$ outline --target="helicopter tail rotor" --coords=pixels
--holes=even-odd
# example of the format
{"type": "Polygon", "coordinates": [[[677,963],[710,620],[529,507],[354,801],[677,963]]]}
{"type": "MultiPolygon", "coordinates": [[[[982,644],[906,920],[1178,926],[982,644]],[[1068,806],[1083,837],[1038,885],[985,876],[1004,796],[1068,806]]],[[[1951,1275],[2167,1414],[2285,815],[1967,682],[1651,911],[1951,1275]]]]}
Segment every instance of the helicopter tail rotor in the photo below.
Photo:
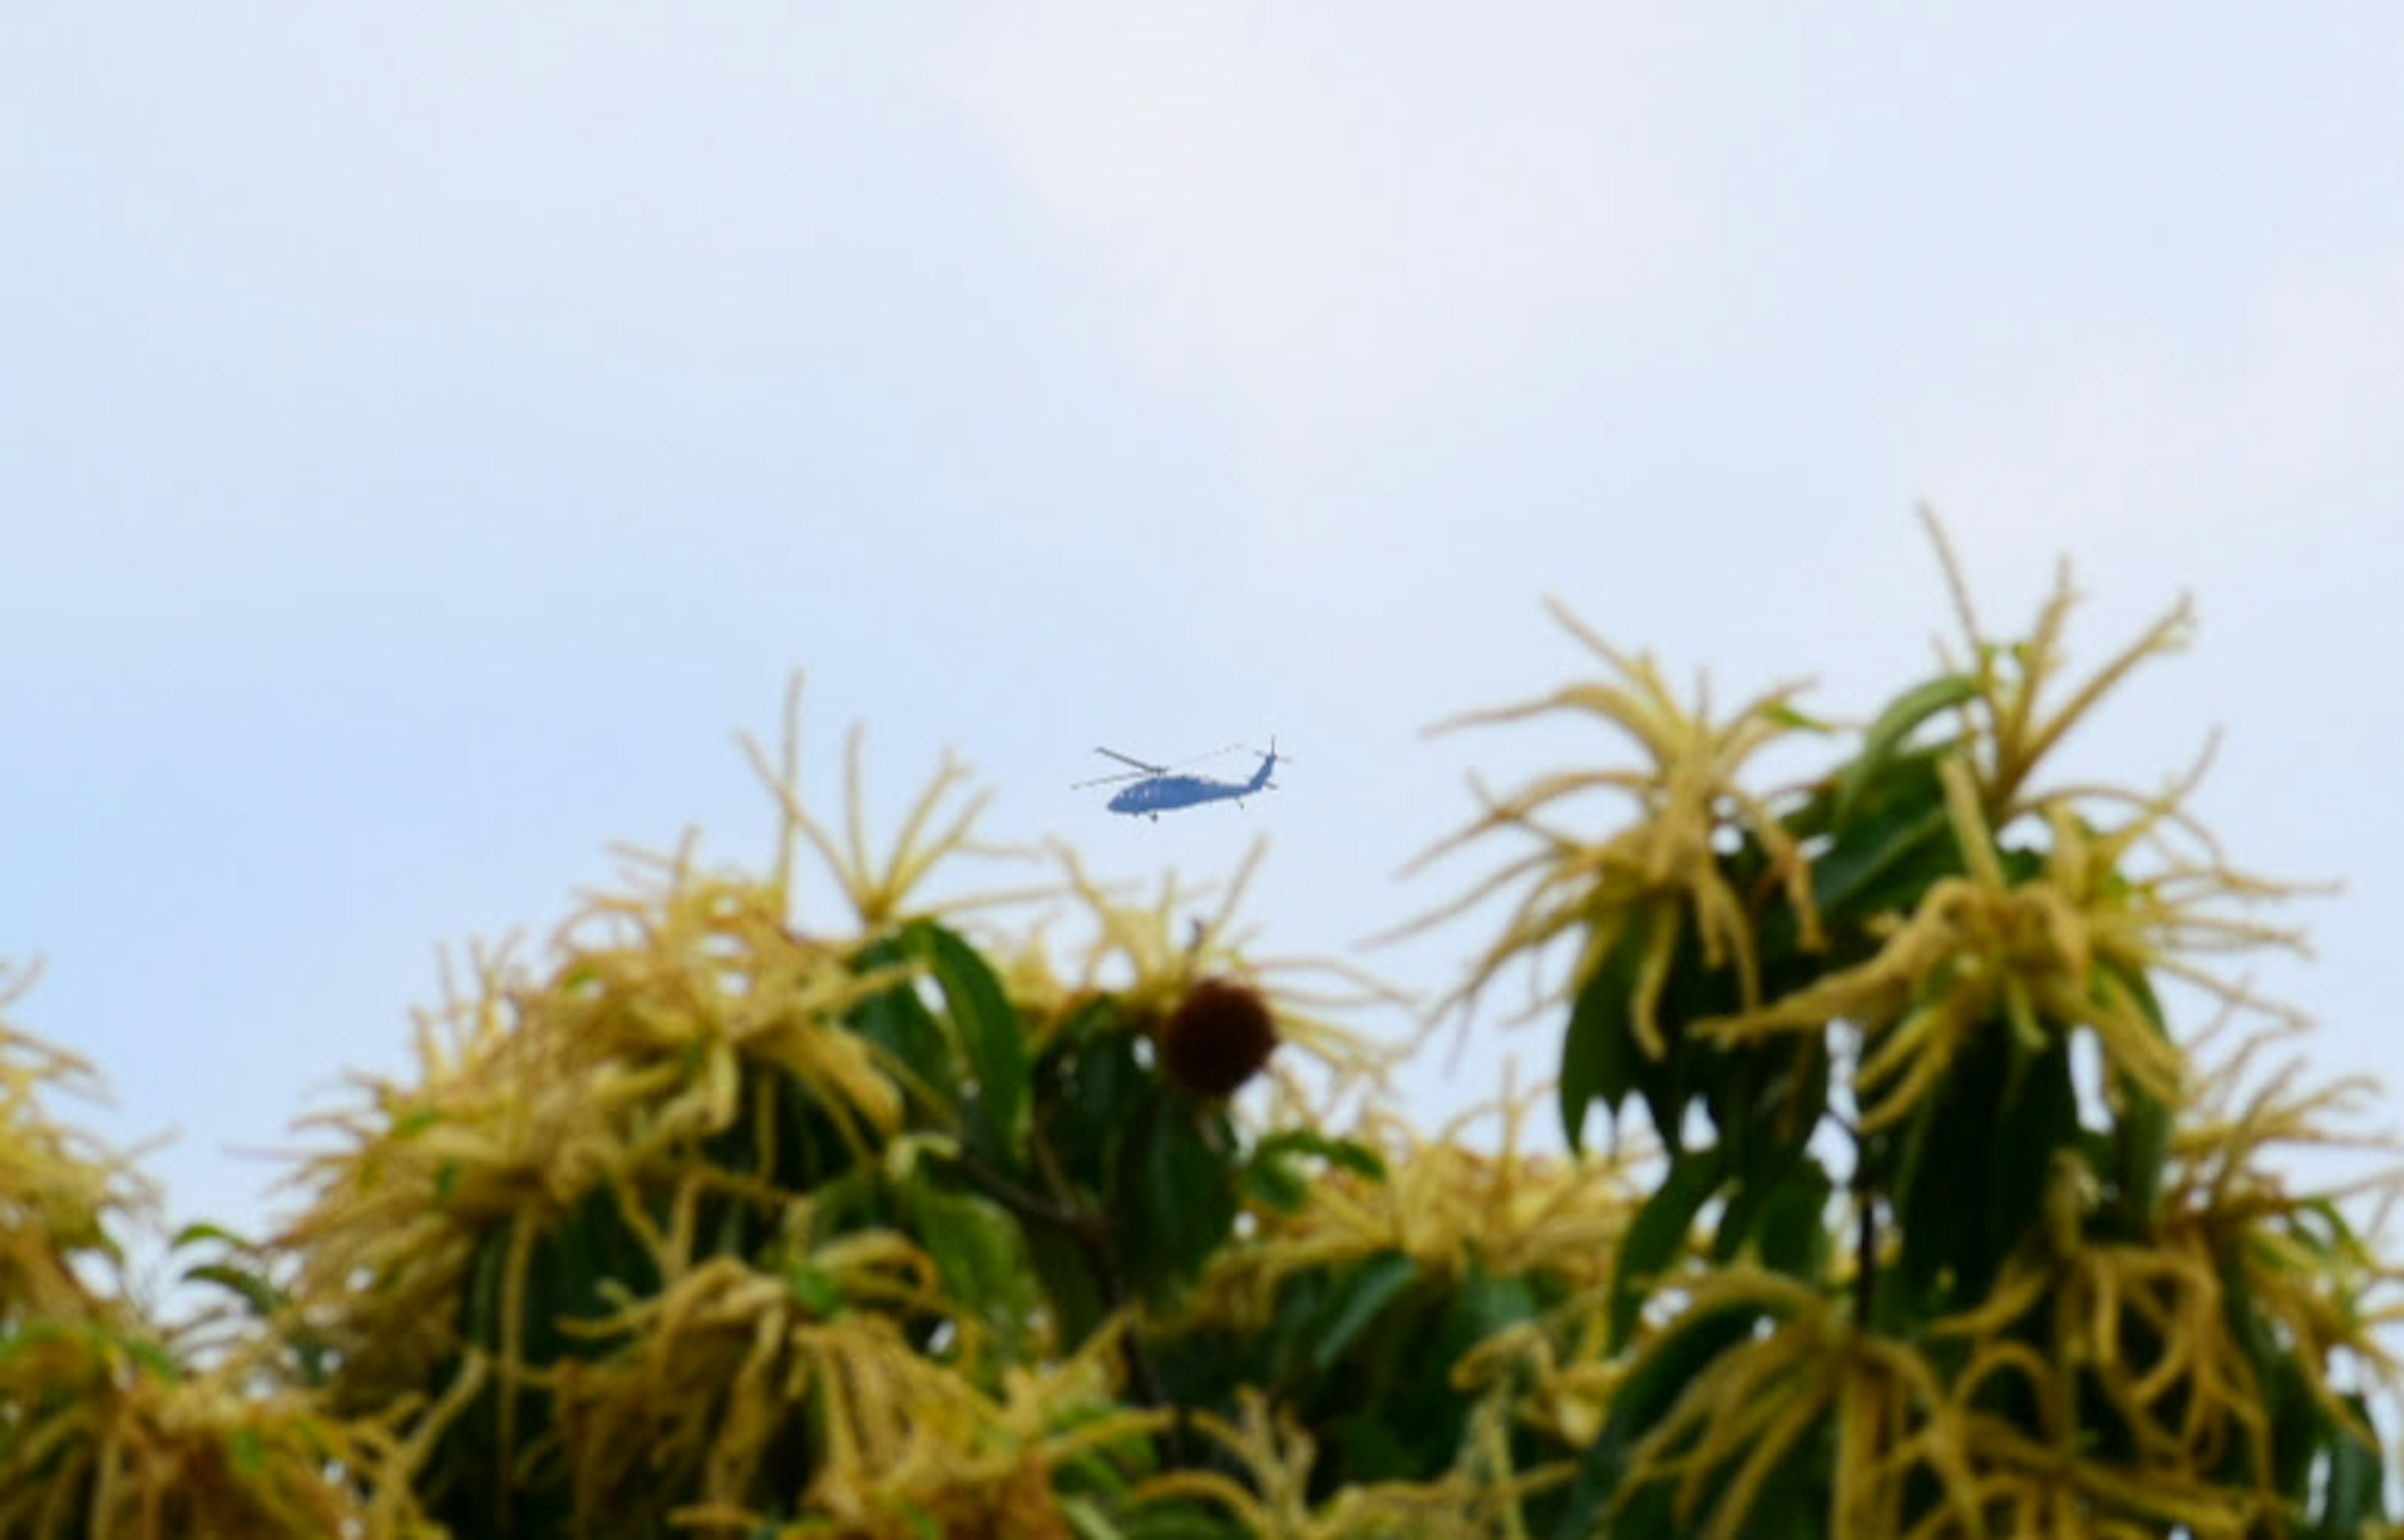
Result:
{"type": "MultiPolygon", "coordinates": [[[[1268,749],[1265,750],[1249,745],[1244,746],[1248,751],[1259,757],[1264,765],[1272,766],[1284,763],[1298,763],[1293,755],[1287,753],[1279,749],[1273,734],[1268,749]]],[[[1275,779],[1267,779],[1263,782],[1265,789],[1274,790],[1279,788],[1275,779]]]]}

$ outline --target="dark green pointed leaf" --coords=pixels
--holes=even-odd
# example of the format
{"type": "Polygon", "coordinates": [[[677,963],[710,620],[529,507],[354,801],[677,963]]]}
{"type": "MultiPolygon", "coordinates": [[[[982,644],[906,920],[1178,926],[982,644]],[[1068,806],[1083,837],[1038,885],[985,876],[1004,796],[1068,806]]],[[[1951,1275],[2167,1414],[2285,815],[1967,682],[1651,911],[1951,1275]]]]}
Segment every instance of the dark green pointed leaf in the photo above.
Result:
{"type": "Polygon", "coordinates": [[[1288,1128],[1265,1135],[1255,1147],[1255,1157],[1291,1153],[1314,1155],[1371,1180],[1382,1182],[1387,1175],[1384,1161],[1374,1150],[1351,1141],[1332,1137],[1310,1128],[1288,1128]]]}
{"type": "Polygon", "coordinates": [[[461,1335],[468,1345],[496,1350],[501,1340],[501,1303],[512,1222],[488,1230],[478,1244],[468,1289],[461,1301],[463,1315],[461,1335]]]}
{"type": "MultiPolygon", "coordinates": [[[[904,1083],[914,1094],[935,1098],[934,1114],[947,1121],[957,1116],[956,1098],[962,1072],[943,1031],[910,983],[906,981],[856,1004],[846,1016],[851,1029],[884,1051],[909,1077],[904,1083]]],[[[889,943],[878,946],[889,953],[889,943]]]]}
{"type": "Polygon", "coordinates": [[[1023,1232],[1031,1266],[1057,1324],[1060,1350],[1066,1353],[1081,1347],[1110,1314],[1111,1307],[1097,1273],[1093,1253],[1069,1234],[1048,1225],[1027,1225],[1023,1232]]]}
{"type": "Polygon", "coordinates": [[[1671,1411],[1684,1391],[1725,1351],[1749,1337],[1764,1314],[1757,1305],[1738,1302],[1703,1311],[1691,1311],[1674,1322],[1642,1352],[1614,1393],[1601,1434],[1586,1452],[1552,1533],[1555,1540],[1590,1540],[1599,1533],[1663,1538],[1680,1533],[1670,1521],[1670,1487],[1657,1486],[1637,1494],[1624,1491],[1631,1451],[1671,1411]],[[1619,1509],[1607,1532],[1601,1522],[1604,1512],[1616,1504],[1619,1509]]]}
{"type": "Polygon", "coordinates": [[[272,1318],[288,1302],[286,1294],[263,1277],[240,1267],[224,1264],[206,1264],[188,1268],[180,1275],[184,1281],[213,1283],[229,1291],[244,1301],[257,1316],[263,1320],[272,1318]]]}
{"type": "Polygon", "coordinates": [[[1493,1335],[1530,1320],[1541,1312],[1545,1303],[1529,1278],[1514,1274],[1494,1275],[1473,1260],[1457,1281],[1443,1333],[1448,1361],[1456,1359],[1493,1335]]]}
{"type": "Polygon", "coordinates": [[[1600,1099],[1612,1118],[1636,1085],[1642,1050],[1634,1040],[1630,1005],[1644,947],[1645,926],[1631,918],[1626,921],[1603,959],[1577,990],[1566,1031],[1557,1091],[1564,1133],[1572,1152],[1580,1152],[1587,1106],[1600,1099]]]}
{"type": "Polygon", "coordinates": [[[1866,789],[1894,758],[1913,732],[1930,718],[1978,697],[1978,680],[1966,675],[1947,675],[1922,683],[1892,701],[1866,733],[1861,751],[1838,777],[1833,816],[1839,824],[1846,822],[1866,789]]]}
{"type": "Polygon", "coordinates": [[[1684,1247],[1698,1212],[1722,1185],[1724,1160],[1718,1146],[1692,1152],[1674,1162],[1669,1176],[1632,1218],[1614,1260],[1609,1321],[1611,1347],[1615,1352],[1630,1337],[1655,1278],[1670,1267],[1684,1247]]]}
{"type": "Polygon", "coordinates": [[[994,1328],[1006,1345],[1013,1343],[1034,1303],[1029,1258],[1018,1225],[996,1204],[979,1196],[951,1190],[935,1177],[930,1165],[922,1162],[912,1170],[908,1189],[909,1214],[919,1241],[935,1262],[946,1295],[994,1328]]]}
{"type": "Polygon", "coordinates": [[[1902,754],[1885,764],[1861,786],[1841,821],[1833,818],[1833,794],[1824,791],[1795,825],[1802,835],[1826,835],[1830,843],[1811,860],[1813,901],[1824,926],[1839,927],[1887,912],[1911,908],[1931,880],[1961,871],[1938,767],[1953,749],[1941,747],[1902,754]]]}
{"type": "Polygon", "coordinates": [[[1806,1160],[1768,1187],[1758,1211],[1752,1238],[1763,1266],[1809,1281],[1815,1281],[1823,1275],[1831,1251],[1827,1209],[1834,1189],[1831,1180],[1816,1160],[1806,1160]]]}
{"type": "Polygon", "coordinates": [[[1762,708],[1761,716],[1780,726],[1792,730],[1826,734],[1836,731],[1835,724],[1810,715],[1785,702],[1774,702],[1762,708]]]}
{"type": "MultiPolygon", "coordinates": [[[[2118,1083],[2120,1111],[2114,1128],[2115,1168],[2111,1173],[2131,1221],[2140,1226],[2150,1225],[2159,1213],[2162,1175],[2169,1157],[2173,1116],[2172,1109],[2123,1076],[2118,1083]]],[[[2099,965],[2098,989],[2115,991],[2135,1003],[2154,1030],[2167,1041],[2169,1034],[2159,1001],[2142,973],[2107,960],[2099,965]]]]}
{"type": "Polygon", "coordinates": [[[1345,1272],[1322,1304],[1314,1321],[1309,1348],[1309,1362],[1313,1369],[1322,1373],[1337,1361],[1362,1331],[1419,1277],[1419,1266],[1412,1257],[1397,1252],[1384,1252],[1366,1258],[1345,1272]]]}
{"type": "Polygon", "coordinates": [[[237,1251],[247,1251],[251,1249],[250,1243],[231,1230],[213,1223],[197,1222],[186,1225],[177,1231],[170,1241],[170,1250],[180,1250],[189,1245],[213,1240],[237,1251]]]}
{"type": "Polygon", "coordinates": [[[1244,1169],[1243,1190],[1249,1199],[1277,1213],[1290,1215],[1299,1212],[1307,1201],[1308,1186],[1285,1160],[1274,1156],[1257,1155],[1244,1169]]]}
{"type": "MultiPolygon", "coordinates": [[[[2323,1532],[2332,1536],[2363,1533],[2372,1520],[2383,1517],[2383,1464],[2378,1449],[2356,1439],[2342,1424],[2334,1427],[2328,1452],[2328,1468],[2323,1509],[2323,1532]]],[[[2345,1395],[2345,1403],[2365,1426],[2374,1426],[2366,1399],[2357,1393],[2345,1395]]]]}
{"type": "Polygon", "coordinates": [[[1237,1210],[1237,1175],[1232,1157],[1233,1136],[1223,1109],[1206,1105],[1170,1088],[1157,1086],[1148,1104],[1138,1111],[1122,1156],[1124,1173],[1117,1214],[1128,1269],[1150,1291],[1191,1278],[1231,1231],[1237,1210]]]}
{"type": "Polygon", "coordinates": [[[914,928],[920,944],[926,946],[959,1043],[977,1085],[980,1107],[999,1141],[999,1155],[1014,1165],[1024,1157],[1028,1130],[1030,1070],[1023,1023],[997,976],[973,947],[951,931],[929,922],[920,922],[914,928]]]}
{"type": "Polygon", "coordinates": [[[2032,1056],[2000,1022],[1988,1028],[2005,1045],[2011,1063],[2006,1074],[2006,1096],[1985,1159],[1984,1245],[1964,1276],[1973,1276],[1997,1267],[2042,1220],[2057,1151],[2079,1146],[2080,1122],[2067,1033],[2048,1021],[2046,1050],[2032,1056]]]}

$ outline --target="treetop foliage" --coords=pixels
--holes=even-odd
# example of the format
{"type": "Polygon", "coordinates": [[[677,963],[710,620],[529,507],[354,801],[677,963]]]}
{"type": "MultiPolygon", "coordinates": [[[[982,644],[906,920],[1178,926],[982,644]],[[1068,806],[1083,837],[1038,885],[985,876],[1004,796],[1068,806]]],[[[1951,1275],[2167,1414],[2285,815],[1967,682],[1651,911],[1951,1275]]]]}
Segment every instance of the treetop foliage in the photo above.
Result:
{"type": "Polygon", "coordinates": [[[128,1166],[57,1121],[88,1068],[7,1026],[0,1042],[0,1533],[41,1535],[1209,1536],[2353,1536],[2385,1532],[2399,1271],[2365,1207],[2395,1176],[2332,1192],[2294,1187],[2285,1151],[2355,1140],[2368,1088],[2268,1065],[2301,1025],[2246,988],[2232,959],[2300,940],[2259,915],[2288,889],[2234,868],[2185,806],[2193,775],[2152,791],[2046,781],[2048,756],[2137,666],[2187,640],[2183,604],[2083,679],[2068,669],[2066,577],[2021,641],[1986,635],[1948,557],[1960,640],[1864,725],[1818,721],[1782,685],[1719,717],[1555,606],[1602,673],[1453,725],[1591,717],[1635,750],[1494,792],[1430,859],[1490,851],[1499,864],[1424,923],[1505,912],[1441,1010],[1474,1015],[1498,976],[1524,966],[1561,1047],[1551,1096],[1570,1149],[1540,1154],[1520,1133],[1534,1102],[1505,1091],[1497,1140],[1413,1127],[1386,1087],[1395,1053],[1351,1026],[1367,987],[1347,973],[1259,959],[1234,926],[1252,861],[1202,918],[1173,881],[1148,903],[1105,887],[1065,847],[1040,891],[929,901],[928,875],[969,852],[982,803],[946,762],[881,853],[868,837],[856,734],[839,827],[802,801],[797,695],[777,754],[748,745],[785,825],[767,872],[706,870],[688,845],[585,903],[538,963],[482,953],[416,1025],[415,1065],[319,1120],[274,1235],[189,1225],[173,1254],[225,1308],[171,1321],[140,1301],[119,1249],[156,1210],[128,1166]],[[806,858],[833,878],[849,918],[803,929],[793,902],[806,858]],[[1765,788],[1752,767],[1772,745],[1826,750],[1805,782],[1765,788]],[[1066,903],[1079,930],[1064,953],[1042,917],[1066,903]]]}

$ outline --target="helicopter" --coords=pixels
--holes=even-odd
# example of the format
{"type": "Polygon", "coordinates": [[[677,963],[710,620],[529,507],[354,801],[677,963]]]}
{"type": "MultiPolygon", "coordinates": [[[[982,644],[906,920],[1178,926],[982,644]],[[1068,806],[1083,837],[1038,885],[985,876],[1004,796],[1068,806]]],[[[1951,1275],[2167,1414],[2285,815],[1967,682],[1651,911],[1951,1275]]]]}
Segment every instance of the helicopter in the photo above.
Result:
{"type": "Polygon", "coordinates": [[[1173,767],[1153,764],[1108,748],[1096,748],[1096,752],[1132,767],[1128,771],[1073,784],[1072,790],[1099,785],[1133,782],[1112,795],[1107,805],[1109,811],[1130,816],[1143,815],[1156,821],[1159,814],[1218,801],[1234,800],[1240,805],[1244,797],[1275,786],[1270,777],[1279,759],[1273,737],[1270,749],[1261,756],[1261,764],[1247,781],[1224,781],[1195,774],[1174,772],[1173,767]]]}

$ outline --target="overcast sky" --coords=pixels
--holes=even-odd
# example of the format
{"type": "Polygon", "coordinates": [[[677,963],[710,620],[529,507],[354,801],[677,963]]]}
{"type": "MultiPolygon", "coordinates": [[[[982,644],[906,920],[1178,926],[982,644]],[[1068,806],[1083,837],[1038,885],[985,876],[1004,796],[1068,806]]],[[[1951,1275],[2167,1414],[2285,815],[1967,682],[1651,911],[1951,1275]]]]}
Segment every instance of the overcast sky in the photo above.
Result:
{"type": "MultiPolygon", "coordinates": [[[[1402,884],[1395,869],[1468,813],[1466,767],[1506,780],[1615,746],[1599,733],[1529,728],[1421,741],[1435,718],[1553,687],[1589,663],[1539,608],[1547,592],[1684,679],[1709,666],[1722,700],[1804,673],[1829,714],[1861,713],[1923,675],[1950,613],[1913,505],[1941,511],[1998,631],[2023,623],[2065,553],[2090,596],[2074,640],[2091,663],[2190,590],[2203,632],[2073,746],[2076,767],[2150,786],[2227,729],[2201,806],[2243,864],[2349,886],[2307,908],[2320,960],[2258,976],[2319,1015],[2327,1070],[2404,1071],[2385,987],[2404,919],[2397,665],[2404,651],[2404,12],[2387,5],[1997,7],[1966,21],[1920,7],[873,6],[118,5],[16,0],[0,24],[0,956],[48,965],[13,1016],[105,1070],[114,1138],[181,1131],[154,1159],[180,1215],[252,1219],[287,1124],[356,1068],[397,1066],[440,945],[550,931],[622,839],[762,861],[771,821],[729,735],[773,728],[783,679],[808,670],[812,794],[832,808],[843,729],[868,721],[877,807],[889,819],[951,747],[997,791],[990,834],[1072,838],[1107,875],[1223,875],[1257,833],[1273,842],[1251,907],[1265,952],[1331,952],[1441,900],[1475,865],[1402,884]],[[1148,824],[1101,811],[1096,744],[1163,760],[1273,734],[1300,757],[1272,796],[1148,824]]],[[[1476,1039],[1459,1073],[1405,1081],[1425,1122],[1553,1057],[1550,1030],[1476,1039]]],[[[1433,988],[1481,935],[1456,931],[1366,959],[1403,985],[1433,988]]]]}

